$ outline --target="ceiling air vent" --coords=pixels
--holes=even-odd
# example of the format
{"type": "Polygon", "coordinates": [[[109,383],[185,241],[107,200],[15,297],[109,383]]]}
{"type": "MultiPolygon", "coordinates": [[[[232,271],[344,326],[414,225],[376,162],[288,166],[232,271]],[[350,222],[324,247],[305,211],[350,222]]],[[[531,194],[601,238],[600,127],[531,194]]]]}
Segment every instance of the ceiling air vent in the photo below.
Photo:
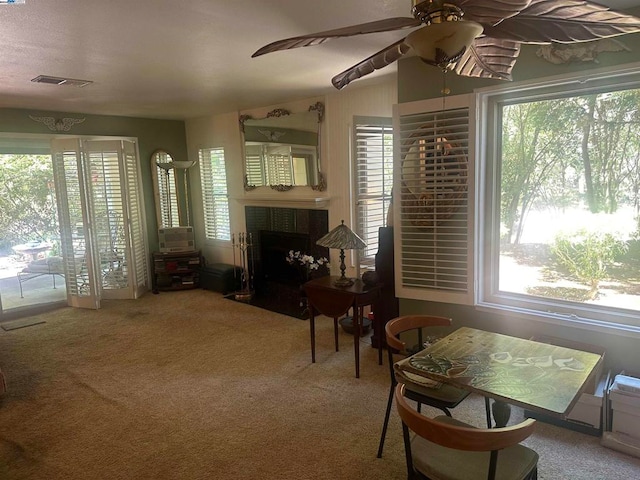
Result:
{"type": "Polygon", "coordinates": [[[92,83],[94,81],[66,78],[60,77],[56,77],[44,75],[39,75],[31,80],[32,82],[59,85],[67,85],[72,86],[83,87],[92,83]]]}

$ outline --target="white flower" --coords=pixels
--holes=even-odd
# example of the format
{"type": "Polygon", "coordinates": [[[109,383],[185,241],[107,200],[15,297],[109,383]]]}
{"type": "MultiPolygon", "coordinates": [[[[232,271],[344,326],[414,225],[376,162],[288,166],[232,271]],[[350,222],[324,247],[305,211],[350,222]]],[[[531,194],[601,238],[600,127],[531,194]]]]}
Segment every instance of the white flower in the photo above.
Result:
{"type": "Polygon", "coordinates": [[[299,251],[290,250],[288,255],[285,260],[290,264],[298,263],[304,266],[309,270],[316,270],[322,265],[329,266],[327,258],[323,257],[316,259],[312,256],[307,254],[303,254],[299,251]]]}

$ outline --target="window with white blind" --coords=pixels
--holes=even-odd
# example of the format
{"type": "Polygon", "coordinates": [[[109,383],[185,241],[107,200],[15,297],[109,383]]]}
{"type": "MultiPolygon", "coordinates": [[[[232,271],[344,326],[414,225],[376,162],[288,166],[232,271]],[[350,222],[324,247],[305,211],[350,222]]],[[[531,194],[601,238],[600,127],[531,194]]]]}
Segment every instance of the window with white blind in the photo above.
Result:
{"type": "Polygon", "coordinates": [[[473,239],[472,174],[470,127],[472,96],[447,97],[445,110],[441,101],[425,101],[402,104],[395,107],[396,151],[397,159],[394,180],[394,192],[397,214],[394,218],[394,240],[399,252],[395,269],[400,272],[400,283],[395,284],[398,297],[468,304],[473,302],[473,239]]]}
{"type": "Polygon", "coordinates": [[[545,82],[514,84],[482,92],[477,103],[483,107],[478,116],[485,126],[480,173],[484,194],[480,197],[478,297],[477,302],[483,308],[524,315],[551,323],[581,325],[590,328],[638,334],[640,330],[640,292],[637,272],[640,247],[640,112],[640,69],[632,67],[590,72],[588,83],[582,73],[573,78],[552,78],[545,82]]]}
{"type": "Polygon", "coordinates": [[[356,117],[354,123],[355,150],[356,208],[356,232],[366,242],[367,246],[361,254],[360,260],[362,267],[370,267],[374,266],[375,255],[378,250],[378,232],[380,227],[386,226],[387,213],[391,202],[393,181],[393,134],[391,118],[372,118],[356,117]]]}
{"type": "Polygon", "coordinates": [[[202,189],[205,231],[205,237],[210,240],[230,240],[230,226],[228,192],[227,185],[224,152],[224,148],[199,149],[199,157],[200,173],[202,189]]]}

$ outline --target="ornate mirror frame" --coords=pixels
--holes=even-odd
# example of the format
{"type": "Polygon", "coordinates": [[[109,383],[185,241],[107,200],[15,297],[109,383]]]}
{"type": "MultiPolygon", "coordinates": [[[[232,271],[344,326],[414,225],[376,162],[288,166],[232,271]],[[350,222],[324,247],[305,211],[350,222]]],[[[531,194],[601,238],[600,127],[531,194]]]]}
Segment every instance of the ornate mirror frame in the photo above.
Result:
{"type": "MultiPolygon", "coordinates": [[[[278,108],[268,112],[267,116],[263,118],[254,119],[249,115],[241,115],[239,119],[242,137],[243,165],[244,190],[248,191],[256,189],[259,185],[250,184],[249,179],[247,155],[248,145],[246,131],[249,126],[255,127],[259,127],[262,122],[266,125],[276,123],[278,118],[287,117],[288,123],[295,123],[295,116],[300,114],[292,113],[285,109],[278,108]]],[[[321,169],[322,158],[321,155],[321,125],[324,118],[324,103],[318,102],[308,107],[308,112],[314,112],[317,116],[317,123],[315,151],[314,153],[315,159],[313,166],[314,170],[311,174],[315,181],[311,184],[306,185],[317,191],[322,191],[326,190],[326,181],[321,169]]],[[[286,129],[279,131],[265,129],[273,127],[269,126],[264,129],[257,130],[269,140],[263,143],[277,142],[286,129]]],[[[289,191],[297,185],[278,183],[280,184],[265,185],[276,191],[289,191]]]]}

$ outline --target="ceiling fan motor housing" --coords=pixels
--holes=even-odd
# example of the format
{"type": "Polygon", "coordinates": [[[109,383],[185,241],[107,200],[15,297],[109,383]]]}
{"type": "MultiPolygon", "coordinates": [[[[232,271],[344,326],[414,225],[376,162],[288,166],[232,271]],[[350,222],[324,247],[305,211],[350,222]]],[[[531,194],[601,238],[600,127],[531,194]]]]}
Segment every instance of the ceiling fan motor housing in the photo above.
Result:
{"type": "Polygon", "coordinates": [[[446,22],[453,22],[462,20],[464,13],[462,9],[456,5],[438,0],[428,0],[417,2],[414,0],[414,6],[412,10],[413,17],[427,25],[446,22]]]}

